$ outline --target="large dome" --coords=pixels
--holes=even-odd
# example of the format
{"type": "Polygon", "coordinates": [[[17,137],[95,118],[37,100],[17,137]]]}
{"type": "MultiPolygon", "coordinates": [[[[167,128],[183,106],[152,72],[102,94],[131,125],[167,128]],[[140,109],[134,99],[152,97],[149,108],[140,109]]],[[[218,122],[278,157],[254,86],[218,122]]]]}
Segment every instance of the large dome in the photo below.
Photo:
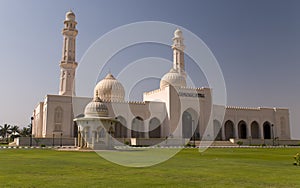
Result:
{"type": "Polygon", "coordinates": [[[94,90],[94,93],[98,92],[100,98],[105,101],[124,101],[125,93],[125,92],[124,88],[120,82],[115,79],[113,75],[109,73],[106,77],[97,84],[94,90]]]}
{"type": "Polygon", "coordinates": [[[172,85],[174,87],[186,87],[186,82],[185,75],[183,73],[179,73],[179,72],[172,68],[170,71],[163,76],[160,82],[160,88],[163,88],[169,85],[172,85]]]}
{"type": "Polygon", "coordinates": [[[93,101],[90,102],[85,108],[85,109],[84,113],[85,117],[107,117],[108,115],[108,109],[107,107],[101,100],[98,96],[98,94],[96,94],[96,97],[94,97],[93,101]]]}

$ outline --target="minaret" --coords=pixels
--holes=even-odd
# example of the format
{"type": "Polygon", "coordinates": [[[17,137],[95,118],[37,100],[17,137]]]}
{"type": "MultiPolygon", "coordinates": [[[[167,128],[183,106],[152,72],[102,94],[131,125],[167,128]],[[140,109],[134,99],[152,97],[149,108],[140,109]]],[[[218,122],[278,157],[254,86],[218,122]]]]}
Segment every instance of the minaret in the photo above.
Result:
{"type": "Polygon", "coordinates": [[[75,96],[75,74],[76,68],[78,64],[75,60],[76,42],[76,37],[78,33],[78,31],[76,28],[75,14],[71,11],[70,11],[66,13],[66,17],[64,23],[64,27],[62,31],[63,37],[64,37],[63,41],[62,58],[60,65],[61,70],[60,83],[59,95],[75,96]]]}
{"type": "Polygon", "coordinates": [[[183,40],[184,40],[182,35],[182,31],[180,29],[176,29],[174,33],[173,43],[172,47],[173,51],[173,69],[177,70],[180,73],[185,74],[184,53],[184,51],[185,45],[184,47],[183,40]]]}

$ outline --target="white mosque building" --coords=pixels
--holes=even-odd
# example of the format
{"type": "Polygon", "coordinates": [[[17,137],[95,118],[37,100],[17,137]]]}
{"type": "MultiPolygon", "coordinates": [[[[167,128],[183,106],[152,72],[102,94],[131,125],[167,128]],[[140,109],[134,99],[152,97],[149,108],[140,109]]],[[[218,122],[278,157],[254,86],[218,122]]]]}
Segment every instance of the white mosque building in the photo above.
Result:
{"type": "Polygon", "coordinates": [[[78,144],[82,147],[96,148],[100,145],[107,142],[110,136],[120,143],[130,143],[134,138],[137,145],[151,145],[156,144],[167,138],[191,140],[213,140],[226,141],[230,139],[242,140],[246,143],[271,143],[275,140],[290,140],[289,110],[285,108],[273,108],[259,107],[255,108],[239,107],[225,107],[225,114],[224,118],[214,109],[218,108],[212,105],[211,88],[192,88],[187,86],[184,57],[184,48],[183,33],[178,29],[174,32],[172,48],[173,52],[173,67],[161,79],[159,89],[143,93],[143,102],[131,102],[125,101],[125,91],[121,83],[110,73],[95,86],[93,98],[75,97],[75,77],[77,64],[75,57],[77,33],[75,15],[71,10],[66,15],[62,32],[63,36],[63,46],[62,59],[60,63],[61,74],[60,79],[60,87],[58,95],[46,95],[44,101],[38,104],[33,113],[33,121],[32,134],[37,138],[53,138],[61,137],[65,139],[78,137],[78,144]],[[78,112],[73,111],[73,103],[74,97],[81,101],[78,112]],[[209,129],[209,122],[211,122],[211,129],[209,129]]]}

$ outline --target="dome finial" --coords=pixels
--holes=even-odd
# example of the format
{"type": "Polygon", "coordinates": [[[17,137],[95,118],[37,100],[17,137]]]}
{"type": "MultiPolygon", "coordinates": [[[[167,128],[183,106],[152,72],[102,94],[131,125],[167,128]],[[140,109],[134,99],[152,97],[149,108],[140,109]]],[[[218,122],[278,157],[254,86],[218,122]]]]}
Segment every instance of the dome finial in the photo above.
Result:
{"type": "Polygon", "coordinates": [[[74,12],[70,9],[66,14],[65,20],[70,21],[75,21],[75,16],[74,12]]]}
{"type": "Polygon", "coordinates": [[[178,28],[177,28],[174,33],[174,37],[177,38],[182,38],[182,31],[178,28]]]}

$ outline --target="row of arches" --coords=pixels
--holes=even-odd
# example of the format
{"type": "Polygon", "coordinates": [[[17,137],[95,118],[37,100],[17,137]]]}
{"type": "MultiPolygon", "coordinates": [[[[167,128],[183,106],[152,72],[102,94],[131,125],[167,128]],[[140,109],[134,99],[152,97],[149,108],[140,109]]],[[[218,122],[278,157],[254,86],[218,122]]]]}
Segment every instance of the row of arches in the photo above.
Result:
{"type": "MultiPolygon", "coordinates": [[[[248,130],[248,126],[245,121],[241,120],[236,127],[233,122],[231,120],[227,120],[224,125],[225,139],[225,140],[229,140],[231,138],[235,138],[246,139],[250,137],[254,139],[260,139],[258,138],[267,139],[271,139],[272,135],[272,127],[271,123],[267,121],[263,123],[262,128],[261,130],[260,127],[257,121],[253,121],[250,125],[249,129],[248,130]],[[237,131],[234,130],[237,128],[237,131]]],[[[220,124],[216,119],[214,122],[214,129],[219,131],[220,132],[216,134],[222,134],[222,129],[220,128],[220,124]]]]}
{"type": "MultiPolygon", "coordinates": [[[[262,128],[257,121],[253,121],[249,126],[244,120],[239,121],[237,125],[234,124],[233,121],[229,120],[226,121],[223,127],[217,119],[213,121],[214,128],[213,128],[215,140],[229,140],[230,138],[249,139],[247,138],[258,139],[271,139],[273,134],[273,125],[268,121],[263,122],[262,128]]],[[[193,109],[188,109],[182,113],[182,138],[191,138],[196,140],[200,140],[199,124],[198,117],[193,109]]]]}
{"type": "Polygon", "coordinates": [[[116,117],[118,118],[119,122],[116,123],[115,128],[114,137],[117,138],[129,138],[127,137],[136,138],[147,138],[145,137],[154,138],[160,138],[161,136],[161,123],[159,119],[154,117],[155,118],[150,119],[148,126],[146,126],[144,120],[140,117],[138,116],[133,119],[131,123],[131,129],[130,131],[127,127],[127,123],[125,118],[121,116],[116,117]]]}

